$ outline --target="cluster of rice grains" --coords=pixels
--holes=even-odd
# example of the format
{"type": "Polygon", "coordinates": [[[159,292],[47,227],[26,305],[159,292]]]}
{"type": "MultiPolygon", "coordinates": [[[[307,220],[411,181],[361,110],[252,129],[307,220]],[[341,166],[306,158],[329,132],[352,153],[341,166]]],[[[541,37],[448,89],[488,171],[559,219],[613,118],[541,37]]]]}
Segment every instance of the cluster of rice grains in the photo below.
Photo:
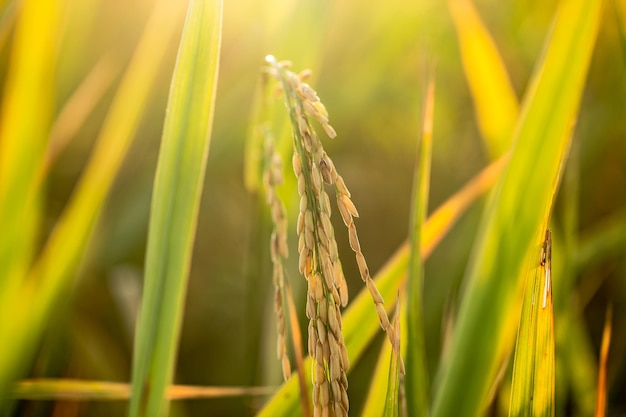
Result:
{"type": "Polygon", "coordinates": [[[287,352],[286,337],[286,322],[282,304],[285,284],[285,275],[283,261],[288,256],[287,235],[287,224],[286,211],[276,192],[276,187],[283,183],[283,169],[281,157],[274,151],[274,141],[269,131],[265,128],[265,142],[264,147],[266,164],[263,179],[267,194],[267,203],[270,208],[274,229],[271,236],[270,247],[271,258],[273,265],[273,282],[275,290],[274,308],[276,316],[277,334],[277,355],[282,365],[283,376],[286,381],[290,376],[290,364],[287,352]]]}
{"type": "MultiPolygon", "coordinates": [[[[299,213],[297,224],[299,261],[299,270],[306,277],[308,284],[306,314],[309,319],[308,334],[308,349],[313,361],[312,370],[314,415],[319,416],[348,416],[347,380],[346,373],[349,367],[349,361],[343,338],[340,305],[345,307],[348,300],[347,286],[338,254],[333,228],[330,220],[331,212],[330,199],[324,188],[324,184],[334,187],[338,209],[349,232],[349,243],[355,254],[361,277],[366,284],[375,304],[381,325],[393,343],[396,338],[383,305],[383,300],[371,278],[358,238],[354,220],[358,213],[343,179],[336,170],[311,125],[311,119],[317,120],[331,139],[337,135],[329,124],[327,111],[314,90],[304,82],[309,73],[295,74],[287,69],[289,63],[279,63],[271,56],[266,59],[272,66],[266,70],[280,82],[293,127],[294,151],[292,161],[294,171],[297,178],[300,198],[299,213]]],[[[272,236],[272,257],[278,252],[286,257],[283,239],[272,236]]],[[[284,214],[272,216],[284,223],[284,214]]],[[[279,343],[284,343],[284,336],[279,336],[279,343]]],[[[274,202],[270,201],[274,214],[274,202]]]]}

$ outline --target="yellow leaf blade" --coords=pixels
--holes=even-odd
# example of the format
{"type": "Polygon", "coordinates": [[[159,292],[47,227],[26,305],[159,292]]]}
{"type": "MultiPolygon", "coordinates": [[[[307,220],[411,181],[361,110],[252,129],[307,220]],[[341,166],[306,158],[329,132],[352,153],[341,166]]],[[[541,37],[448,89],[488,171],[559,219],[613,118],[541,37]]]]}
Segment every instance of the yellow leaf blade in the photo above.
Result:
{"type": "Polygon", "coordinates": [[[519,111],[518,101],[505,66],[494,42],[470,0],[450,0],[448,3],[458,36],[462,60],[465,74],[473,97],[478,124],[487,148],[493,160],[502,154],[510,147],[513,130],[519,111]]]}
{"type": "MultiPolygon", "coordinates": [[[[62,400],[95,401],[107,401],[126,400],[130,398],[131,390],[131,385],[127,383],[116,382],[66,379],[53,379],[43,378],[41,379],[23,380],[14,384],[9,394],[10,398],[25,400],[62,400]]],[[[272,387],[243,387],[221,386],[202,386],[172,385],[167,388],[166,397],[172,400],[177,400],[199,398],[218,398],[242,396],[261,396],[270,394],[276,388],[272,387]]]]}
{"type": "Polygon", "coordinates": [[[549,238],[551,232],[547,231],[545,242],[538,260],[535,252],[531,254],[531,263],[535,263],[536,267],[530,269],[531,277],[527,279],[517,340],[516,344],[509,416],[513,417],[526,416],[546,416],[550,417],[554,415],[555,365],[554,321],[551,286],[551,259],[544,259],[550,256],[551,249],[546,249],[546,245],[551,245],[549,238]]]}
{"type": "Polygon", "coordinates": [[[457,417],[477,415],[486,407],[490,389],[502,363],[513,347],[522,299],[524,256],[541,236],[539,230],[550,209],[570,143],[572,123],[578,110],[599,26],[602,0],[564,0],[557,11],[554,26],[546,42],[546,49],[524,101],[524,105],[517,122],[510,161],[485,212],[466,276],[467,285],[460,308],[449,355],[439,371],[440,386],[435,395],[432,411],[433,417],[457,417]]]}

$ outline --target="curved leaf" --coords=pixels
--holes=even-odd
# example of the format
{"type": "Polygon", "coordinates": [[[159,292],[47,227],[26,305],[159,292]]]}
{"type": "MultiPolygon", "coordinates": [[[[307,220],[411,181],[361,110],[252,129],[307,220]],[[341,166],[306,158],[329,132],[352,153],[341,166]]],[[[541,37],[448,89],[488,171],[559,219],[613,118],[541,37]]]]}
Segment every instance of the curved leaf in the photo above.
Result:
{"type": "Polygon", "coordinates": [[[468,84],[470,88],[474,102],[478,124],[487,149],[493,159],[503,154],[510,146],[514,125],[518,115],[518,101],[504,64],[497,49],[496,45],[470,0],[449,0],[449,6],[457,32],[463,65],[468,84]]]}
{"type": "MultiPolygon", "coordinates": [[[[165,51],[161,46],[173,36],[177,20],[171,4],[161,1],[151,16],[129,66],[114,99],[90,160],[72,197],[23,285],[11,292],[0,292],[2,296],[7,296],[8,303],[0,302],[2,325],[0,329],[0,338],[3,342],[0,353],[0,388],[15,373],[15,369],[32,351],[52,308],[74,278],[82,258],[86,251],[89,238],[117,172],[129,146],[165,51]],[[5,311],[10,312],[11,320],[5,320],[5,311]]],[[[38,176],[42,165],[36,167],[38,176]]],[[[42,6],[36,2],[35,9],[42,6]]],[[[47,8],[41,8],[45,14],[47,8]]]]}
{"type": "Polygon", "coordinates": [[[423,293],[424,271],[423,259],[421,255],[421,233],[427,210],[430,185],[430,172],[432,153],[432,142],[434,110],[434,102],[435,86],[432,77],[428,85],[424,108],[421,145],[419,158],[416,164],[409,236],[411,249],[409,256],[409,264],[407,286],[407,332],[408,338],[406,342],[408,347],[406,356],[407,370],[405,382],[407,395],[407,411],[409,415],[418,417],[427,415],[429,406],[429,378],[426,357],[423,315],[423,293]]]}
{"type": "Polygon", "coordinates": [[[484,408],[490,386],[494,380],[501,362],[511,349],[521,306],[524,259],[529,250],[543,241],[542,222],[549,212],[570,141],[570,131],[581,97],[601,14],[601,0],[567,0],[562,2],[543,58],[527,94],[517,127],[510,161],[487,208],[466,276],[467,288],[463,298],[448,360],[439,370],[440,386],[436,393],[432,413],[434,417],[479,415],[484,408]]]}
{"type": "Polygon", "coordinates": [[[171,86],[153,193],[146,260],[144,290],[135,343],[132,378],[133,387],[129,415],[134,416],[158,416],[167,414],[169,404],[165,398],[165,392],[172,380],[179,337],[202,188],[211,135],[221,40],[222,14],[222,0],[192,0],[189,5],[171,86]]]}

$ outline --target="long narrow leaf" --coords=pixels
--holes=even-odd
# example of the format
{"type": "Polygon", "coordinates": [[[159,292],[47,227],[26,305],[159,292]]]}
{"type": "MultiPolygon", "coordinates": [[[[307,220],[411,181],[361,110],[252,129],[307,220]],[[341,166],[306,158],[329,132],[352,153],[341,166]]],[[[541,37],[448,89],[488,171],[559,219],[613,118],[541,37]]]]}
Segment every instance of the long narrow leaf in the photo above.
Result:
{"type": "MultiPolygon", "coordinates": [[[[26,400],[65,400],[104,401],[127,400],[131,395],[131,385],[127,383],[65,379],[37,379],[20,381],[13,385],[9,393],[10,398],[26,400]]],[[[243,387],[170,385],[166,392],[166,397],[172,400],[199,398],[220,398],[242,396],[258,396],[270,394],[273,387],[243,387]]]]}
{"type": "MultiPolygon", "coordinates": [[[[392,345],[388,343],[383,343],[378,358],[375,370],[371,380],[361,417],[381,417],[385,411],[390,372],[390,363],[392,363],[392,345]]],[[[402,356],[406,356],[407,344],[401,342],[408,339],[408,335],[406,323],[407,314],[406,309],[406,291],[404,287],[400,289],[399,305],[402,307],[399,313],[400,322],[399,320],[400,331],[395,333],[400,335],[400,349],[402,356]]],[[[406,394],[402,383],[398,387],[398,405],[400,411],[406,411],[406,394]]]]}
{"type": "Polygon", "coordinates": [[[400,296],[399,293],[395,307],[395,314],[392,323],[396,337],[393,343],[389,364],[387,388],[384,413],[384,417],[398,417],[400,412],[401,404],[401,399],[400,395],[403,376],[402,373],[402,366],[400,348],[400,319],[401,313],[400,306],[400,296]]]}
{"type": "Polygon", "coordinates": [[[130,142],[164,54],[163,44],[173,35],[177,19],[171,4],[162,0],[152,14],[130,65],[118,90],[100,135],[94,152],[71,200],[45,246],[41,255],[32,269],[26,283],[19,289],[19,293],[0,305],[10,311],[12,320],[4,320],[4,309],[2,314],[3,324],[0,328],[0,339],[2,343],[0,358],[0,386],[6,383],[14,367],[31,354],[36,340],[54,304],[73,279],[86,248],[86,244],[130,142]]]}
{"type": "Polygon", "coordinates": [[[171,87],[153,194],[146,261],[144,291],[135,344],[132,379],[133,387],[130,409],[130,416],[159,416],[167,413],[169,403],[165,399],[165,392],[172,380],[197,221],[212,125],[221,40],[222,4],[221,0],[192,0],[189,5],[171,87]]]}
{"type": "MultiPolygon", "coordinates": [[[[13,324],[28,326],[28,320],[13,308],[21,303],[19,293],[35,253],[39,226],[42,190],[38,174],[44,155],[53,109],[53,83],[56,64],[55,53],[60,31],[60,21],[63,1],[38,2],[26,0],[20,3],[6,81],[3,87],[2,108],[0,114],[0,235],[0,323],[0,341],[0,409],[4,392],[9,381],[17,376],[25,365],[32,346],[13,338],[13,324]]],[[[16,4],[5,4],[1,31],[6,34],[16,15],[16,4]]]]}
{"type": "Polygon", "coordinates": [[[476,111],[477,119],[487,150],[493,159],[503,154],[509,147],[511,143],[511,136],[518,113],[518,103],[505,66],[494,42],[470,0],[452,0],[448,2],[458,36],[460,49],[464,70],[472,95],[476,111]]]}
{"type": "MultiPolygon", "coordinates": [[[[10,58],[10,64],[3,90],[2,106],[0,117],[0,323],[0,409],[3,402],[3,394],[10,380],[22,372],[33,345],[21,339],[15,340],[13,325],[22,333],[28,333],[29,322],[15,306],[25,306],[18,296],[35,253],[39,227],[42,191],[38,174],[44,155],[53,108],[53,83],[55,68],[55,49],[59,39],[61,10],[63,1],[50,1],[24,0],[20,6],[10,58]]],[[[15,5],[11,4],[6,11],[13,15],[15,5]]],[[[11,22],[4,20],[4,30],[11,22]]]]}
{"type": "MultiPolygon", "coordinates": [[[[528,416],[554,416],[555,367],[554,324],[552,293],[550,285],[551,277],[551,260],[545,258],[550,256],[551,250],[545,246],[541,250],[540,260],[535,256],[531,256],[531,262],[535,261],[536,268],[531,268],[531,277],[527,279],[517,340],[516,344],[509,416],[515,417],[528,416]]],[[[545,245],[551,245],[548,231],[545,245]]]]}
{"type": "Polygon", "coordinates": [[[292,290],[288,280],[286,280],[285,283],[286,295],[288,308],[292,342],[296,363],[296,367],[298,371],[297,376],[300,389],[300,396],[301,410],[303,410],[303,415],[307,417],[311,416],[311,405],[306,378],[304,371],[304,359],[302,337],[301,331],[298,322],[298,317],[292,290]]]}
{"type": "MultiPolygon", "coordinates": [[[[385,410],[385,406],[389,379],[390,364],[392,360],[392,347],[390,343],[383,343],[380,350],[374,372],[371,378],[368,391],[361,415],[361,417],[378,417],[382,416],[385,410]]],[[[401,314],[406,316],[405,311],[402,311],[401,314]]]]}
{"type": "Polygon", "coordinates": [[[418,417],[427,415],[429,406],[429,380],[426,359],[423,313],[423,289],[424,271],[423,258],[421,254],[421,230],[426,217],[430,184],[430,173],[432,149],[432,137],[434,110],[434,97],[435,85],[432,77],[428,85],[424,108],[421,145],[419,155],[419,163],[416,164],[409,236],[410,248],[407,287],[407,319],[408,337],[406,387],[407,397],[407,411],[409,415],[418,417]]]}
{"type": "Polygon", "coordinates": [[[0,227],[2,234],[0,241],[0,288],[2,295],[7,295],[7,286],[22,283],[32,260],[37,233],[41,192],[37,174],[43,158],[53,109],[53,81],[55,66],[55,51],[58,40],[62,1],[40,2],[31,0],[22,2],[18,19],[7,81],[5,86],[0,120],[0,227]]]}
{"type": "MultiPolygon", "coordinates": [[[[492,187],[505,165],[507,158],[502,158],[489,166],[472,180],[462,189],[445,202],[438,210],[434,212],[424,224],[421,240],[421,253],[425,260],[456,221],[477,198],[492,187]]],[[[380,329],[377,313],[372,307],[368,291],[364,289],[353,299],[345,313],[343,323],[344,336],[347,350],[352,364],[356,364],[364,352],[380,329]]],[[[407,242],[401,246],[376,275],[375,279],[377,288],[386,301],[387,310],[391,309],[392,305],[390,301],[401,284],[406,274],[408,262],[409,244],[407,242]]],[[[295,376],[293,375],[270,400],[260,412],[259,416],[275,417],[299,415],[298,400],[298,384],[295,376]]],[[[307,375],[311,370],[311,361],[309,357],[305,362],[305,371],[307,375]]]]}
{"type": "Polygon", "coordinates": [[[567,0],[562,2],[542,61],[527,94],[517,127],[510,162],[501,179],[485,215],[467,274],[467,287],[460,309],[449,358],[440,369],[440,385],[435,397],[432,416],[436,417],[453,416],[476,416],[484,409],[489,389],[504,358],[511,349],[521,304],[524,258],[532,246],[542,241],[541,223],[549,212],[571,136],[569,131],[578,108],[601,14],[601,0],[567,0]]]}

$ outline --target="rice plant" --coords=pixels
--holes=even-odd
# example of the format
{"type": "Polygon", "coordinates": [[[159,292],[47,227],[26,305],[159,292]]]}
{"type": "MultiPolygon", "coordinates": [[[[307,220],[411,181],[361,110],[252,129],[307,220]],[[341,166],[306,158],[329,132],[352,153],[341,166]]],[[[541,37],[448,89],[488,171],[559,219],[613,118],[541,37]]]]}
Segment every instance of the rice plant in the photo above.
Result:
{"type": "Polygon", "coordinates": [[[0,284],[0,416],[196,415],[269,416],[537,416],[620,415],[624,409],[622,307],[626,221],[623,197],[624,170],[625,8],[619,1],[567,0],[532,5],[463,0],[412,2],[286,2],[243,0],[236,5],[214,0],[126,2],[8,1],[0,5],[0,284]]]}

